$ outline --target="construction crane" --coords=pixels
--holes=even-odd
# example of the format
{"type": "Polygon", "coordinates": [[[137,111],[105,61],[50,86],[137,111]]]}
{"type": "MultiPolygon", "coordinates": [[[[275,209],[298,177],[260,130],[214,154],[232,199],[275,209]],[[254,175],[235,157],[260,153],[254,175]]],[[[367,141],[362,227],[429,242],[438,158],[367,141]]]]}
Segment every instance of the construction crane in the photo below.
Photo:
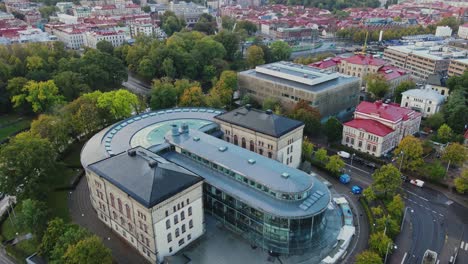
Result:
{"type": "Polygon", "coordinates": [[[362,50],[359,52],[355,52],[356,55],[366,55],[367,44],[368,36],[369,32],[367,31],[366,30],[366,35],[364,44],[362,50]]]}

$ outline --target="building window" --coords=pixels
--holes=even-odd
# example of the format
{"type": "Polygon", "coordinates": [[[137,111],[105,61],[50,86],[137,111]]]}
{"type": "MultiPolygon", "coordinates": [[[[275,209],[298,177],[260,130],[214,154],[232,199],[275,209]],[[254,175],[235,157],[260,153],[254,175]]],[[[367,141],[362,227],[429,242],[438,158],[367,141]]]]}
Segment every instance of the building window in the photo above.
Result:
{"type": "Polygon", "coordinates": [[[111,204],[113,208],[114,207],[115,209],[115,204],[114,197],[112,193],[110,193],[111,204]]]}
{"type": "Polygon", "coordinates": [[[113,213],[113,218],[116,219],[117,219],[117,215],[114,211],[113,213]]]}
{"type": "Polygon", "coordinates": [[[428,106],[427,112],[430,112],[431,108],[429,107],[428,106]]]}
{"type": "Polygon", "coordinates": [[[346,141],[345,139],[346,143],[349,143],[349,137],[346,137],[346,141]]]}
{"type": "Polygon", "coordinates": [[[189,223],[189,227],[190,229],[193,228],[193,220],[190,220],[189,223]]]}
{"type": "Polygon", "coordinates": [[[242,148],[246,148],[246,142],[245,138],[242,138],[241,143],[242,141],[242,148]]]}
{"type": "Polygon", "coordinates": [[[226,136],[226,141],[229,142],[230,142],[230,140],[229,136],[226,136]]]}
{"type": "Polygon", "coordinates": [[[263,149],[259,149],[259,154],[262,155],[263,155],[263,149]]]}
{"type": "Polygon", "coordinates": [[[169,253],[172,253],[172,247],[169,247],[169,253]]]}
{"type": "Polygon", "coordinates": [[[124,221],[123,217],[120,217],[121,225],[124,225],[125,221],[124,221]]]}
{"type": "Polygon", "coordinates": [[[165,215],[167,218],[169,214],[167,210],[165,211],[165,215]]]}
{"type": "Polygon", "coordinates": [[[373,146],[372,151],[375,152],[376,150],[376,146],[373,146]]]}
{"type": "Polygon", "coordinates": [[[182,201],[182,203],[181,207],[184,207],[184,201],[182,201]]]}
{"type": "Polygon", "coordinates": [[[128,223],[129,231],[132,232],[133,231],[133,227],[132,224],[128,223]]]}
{"type": "Polygon", "coordinates": [[[188,234],[187,236],[187,240],[191,240],[191,234],[188,234]]]}
{"type": "Polygon", "coordinates": [[[359,141],[358,146],[359,148],[362,147],[362,141],[359,141]]]}
{"type": "Polygon", "coordinates": [[[371,145],[370,144],[367,144],[367,149],[369,152],[371,145]]]}
{"type": "Polygon", "coordinates": [[[272,158],[272,152],[268,152],[268,157],[271,158],[272,158]]]}
{"type": "Polygon", "coordinates": [[[166,229],[169,229],[170,227],[170,220],[168,220],[170,219],[166,220],[166,229]]]}
{"type": "Polygon", "coordinates": [[[188,215],[191,216],[192,214],[192,207],[188,207],[188,215]]]}
{"type": "Polygon", "coordinates": [[[145,238],[146,242],[146,245],[149,246],[149,239],[147,238],[145,238]]]}
{"type": "Polygon", "coordinates": [[[128,204],[124,205],[126,206],[126,210],[127,218],[131,219],[131,217],[130,208],[128,204]]]}
{"type": "Polygon", "coordinates": [[[177,224],[178,222],[178,216],[176,215],[174,215],[174,224],[177,224]]]}
{"type": "Polygon", "coordinates": [[[255,151],[254,141],[252,140],[250,140],[250,151],[255,151]]]}
{"type": "Polygon", "coordinates": [[[170,232],[168,235],[167,233],[167,239],[168,243],[172,241],[172,236],[170,232]]]}
{"type": "Polygon", "coordinates": [[[189,203],[189,198],[187,198],[186,200],[187,206],[189,203]]]}
{"type": "Polygon", "coordinates": [[[144,232],[147,233],[148,233],[147,230],[147,226],[148,225],[144,224],[144,232]]]}
{"type": "Polygon", "coordinates": [[[183,239],[179,240],[178,245],[179,243],[179,247],[180,246],[184,244],[184,239],[182,238],[183,239]]]}
{"type": "Polygon", "coordinates": [[[238,145],[238,139],[237,135],[234,135],[234,144],[237,145],[238,145]]]}
{"type": "Polygon", "coordinates": [[[179,229],[180,228],[176,228],[175,231],[175,236],[176,238],[179,237],[180,234],[179,229]]]}
{"type": "Polygon", "coordinates": [[[118,203],[119,212],[122,213],[123,211],[122,204],[120,198],[117,199],[118,203]]]}
{"type": "Polygon", "coordinates": [[[176,212],[176,206],[174,204],[173,209],[173,211],[176,212]]]}
{"type": "Polygon", "coordinates": [[[185,213],[183,210],[181,213],[181,220],[182,222],[185,218],[185,213]]]}
{"type": "Polygon", "coordinates": [[[186,232],[186,228],[184,223],[181,228],[183,234],[184,233],[186,232]]]}

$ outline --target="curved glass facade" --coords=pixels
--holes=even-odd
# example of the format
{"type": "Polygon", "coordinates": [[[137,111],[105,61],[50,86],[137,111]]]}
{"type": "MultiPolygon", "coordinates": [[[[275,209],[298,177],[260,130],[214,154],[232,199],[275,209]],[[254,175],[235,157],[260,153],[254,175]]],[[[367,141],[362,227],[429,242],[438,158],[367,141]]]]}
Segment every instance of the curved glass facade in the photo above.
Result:
{"type": "Polygon", "coordinates": [[[324,212],[317,215],[305,218],[295,219],[274,216],[256,209],[243,202],[236,199],[228,194],[214,187],[205,182],[204,187],[204,204],[205,212],[209,213],[215,217],[228,227],[245,238],[252,244],[272,252],[289,255],[300,254],[305,253],[315,246],[314,239],[314,233],[318,232],[325,224],[324,217],[324,212]]]}

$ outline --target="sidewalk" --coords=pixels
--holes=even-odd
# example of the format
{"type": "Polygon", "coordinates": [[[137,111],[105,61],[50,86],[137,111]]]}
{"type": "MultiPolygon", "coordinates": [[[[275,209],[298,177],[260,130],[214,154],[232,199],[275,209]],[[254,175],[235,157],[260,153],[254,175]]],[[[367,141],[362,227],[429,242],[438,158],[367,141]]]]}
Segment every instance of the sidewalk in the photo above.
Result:
{"type": "Polygon", "coordinates": [[[454,190],[450,188],[446,188],[429,182],[425,182],[425,187],[438,191],[443,194],[448,198],[456,202],[465,207],[468,207],[468,196],[466,195],[461,195],[453,191],[454,190]]]}

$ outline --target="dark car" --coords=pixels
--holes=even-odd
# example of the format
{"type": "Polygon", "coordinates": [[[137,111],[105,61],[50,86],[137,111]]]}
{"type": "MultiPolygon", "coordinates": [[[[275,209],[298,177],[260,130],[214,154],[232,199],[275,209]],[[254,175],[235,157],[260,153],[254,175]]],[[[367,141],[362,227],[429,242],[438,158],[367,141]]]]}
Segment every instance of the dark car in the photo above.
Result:
{"type": "Polygon", "coordinates": [[[409,180],[410,179],[406,176],[402,174],[401,177],[401,178],[404,182],[408,182],[409,180]]]}
{"type": "Polygon", "coordinates": [[[375,170],[377,167],[377,165],[376,164],[371,162],[368,162],[364,164],[366,165],[366,166],[370,168],[375,170]]]}

